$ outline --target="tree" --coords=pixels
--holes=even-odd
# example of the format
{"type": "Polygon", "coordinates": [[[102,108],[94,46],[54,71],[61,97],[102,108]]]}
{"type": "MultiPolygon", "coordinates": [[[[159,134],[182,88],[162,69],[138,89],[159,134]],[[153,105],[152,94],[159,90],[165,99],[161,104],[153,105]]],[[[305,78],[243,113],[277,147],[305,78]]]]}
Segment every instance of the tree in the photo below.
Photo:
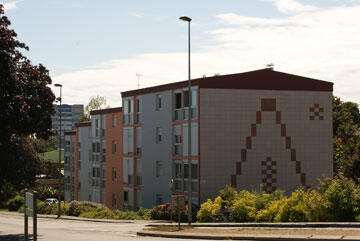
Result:
{"type": "Polygon", "coordinates": [[[339,97],[333,97],[333,125],[334,147],[334,170],[335,174],[342,174],[346,177],[351,178],[357,181],[358,178],[360,178],[360,134],[359,130],[360,124],[360,116],[359,109],[357,104],[352,102],[345,102],[341,101],[339,97]]]}
{"type": "Polygon", "coordinates": [[[95,110],[106,109],[111,107],[108,105],[107,104],[106,97],[101,96],[97,95],[98,96],[91,96],[89,102],[85,108],[85,112],[84,115],[79,118],[80,123],[81,122],[90,120],[90,112],[95,110]]]}
{"type": "Polygon", "coordinates": [[[52,134],[51,128],[51,116],[54,112],[53,103],[55,97],[51,90],[47,85],[51,84],[51,79],[48,70],[42,65],[32,65],[31,61],[24,56],[21,51],[30,49],[26,45],[16,39],[17,35],[15,31],[8,28],[11,24],[9,20],[4,14],[3,5],[0,4],[0,106],[1,113],[0,118],[0,153],[1,157],[0,162],[0,190],[6,183],[13,185],[18,189],[26,186],[30,186],[35,180],[36,166],[39,162],[39,158],[37,154],[37,145],[33,141],[35,137],[38,138],[48,139],[52,134]]]}

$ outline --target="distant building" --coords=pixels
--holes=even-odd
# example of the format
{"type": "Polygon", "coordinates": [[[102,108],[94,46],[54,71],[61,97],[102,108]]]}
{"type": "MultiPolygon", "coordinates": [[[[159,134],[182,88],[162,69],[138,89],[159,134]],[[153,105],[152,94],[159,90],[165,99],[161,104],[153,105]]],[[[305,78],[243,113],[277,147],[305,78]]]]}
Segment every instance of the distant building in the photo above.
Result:
{"type": "MultiPolygon", "coordinates": [[[[61,104],[61,116],[62,116],[61,120],[62,122],[61,126],[62,132],[61,130],[62,147],[64,147],[64,131],[70,131],[75,129],[75,124],[84,113],[84,105],[80,104],[72,105],[65,104],[61,104]]],[[[55,110],[55,114],[52,117],[52,128],[58,132],[59,132],[60,120],[60,105],[54,105],[55,110]]],[[[57,147],[58,145],[58,138],[57,136],[56,141],[57,147]]]]}

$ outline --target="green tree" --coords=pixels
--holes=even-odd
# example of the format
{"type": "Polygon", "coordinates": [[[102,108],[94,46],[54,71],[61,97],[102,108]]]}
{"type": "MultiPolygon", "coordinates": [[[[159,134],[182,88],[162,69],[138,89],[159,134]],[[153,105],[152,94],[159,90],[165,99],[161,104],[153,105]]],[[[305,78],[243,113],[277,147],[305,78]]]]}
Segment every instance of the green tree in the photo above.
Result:
{"type": "Polygon", "coordinates": [[[89,102],[85,108],[85,112],[84,115],[79,118],[80,123],[81,122],[88,121],[90,120],[90,112],[95,110],[106,109],[111,107],[108,105],[107,104],[106,97],[101,96],[97,95],[98,96],[91,96],[89,102]]]}
{"type": "Polygon", "coordinates": [[[351,102],[345,102],[341,101],[339,97],[333,97],[333,126],[334,148],[334,174],[342,174],[347,177],[356,180],[360,177],[360,134],[359,130],[360,122],[360,115],[359,111],[358,104],[351,102]]]}
{"type": "Polygon", "coordinates": [[[52,83],[47,69],[42,65],[34,65],[21,53],[25,50],[29,49],[26,45],[16,39],[17,35],[13,29],[9,29],[10,23],[9,19],[4,15],[3,5],[0,4],[0,94],[0,108],[1,112],[0,119],[0,190],[6,185],[12,185],[17,189],[33,184],[36,172],[36,167],[39,161],[37,145],[33,137],[47,139],[52,135],[51,126],[51,115],[55,112],[52,104],[55,99],[55,97],[48,85],[52,83]]]}

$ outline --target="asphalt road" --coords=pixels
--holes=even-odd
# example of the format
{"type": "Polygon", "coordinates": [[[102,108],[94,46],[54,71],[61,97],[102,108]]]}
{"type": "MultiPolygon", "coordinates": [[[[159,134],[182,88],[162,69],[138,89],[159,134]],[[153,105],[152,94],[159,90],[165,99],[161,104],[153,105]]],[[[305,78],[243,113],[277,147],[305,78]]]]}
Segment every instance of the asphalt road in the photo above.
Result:
{"type": "MultiPolygon", "coordinates": [[[[145,240],[149,241],[154,240],[173,240],[180,241],[183,239],[171,239],[147,237],[138,237],[136,234],[137,231],[143,229],[148,222],[146,221],[134,221],[131,223],[116,223],[94,222],[87,221],[67,220],[48,218],[38,218],[38,240],[61,241],[121,241],[136,240],[138,241],[145,240]]],[[[24,241],[24,217],[21,215],[16,213],[0,212],[0,241],[24,241]]],[[[29,233],[32,234],[32,219],[29,217],[29,233]]]]}

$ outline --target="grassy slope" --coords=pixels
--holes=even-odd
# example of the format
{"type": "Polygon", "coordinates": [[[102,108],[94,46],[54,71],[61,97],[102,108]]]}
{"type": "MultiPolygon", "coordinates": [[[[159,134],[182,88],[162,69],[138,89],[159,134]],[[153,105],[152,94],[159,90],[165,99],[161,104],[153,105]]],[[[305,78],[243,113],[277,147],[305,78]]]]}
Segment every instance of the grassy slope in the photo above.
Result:
{"type": "MultiPolygon", "coordinates": [[[[45,159],[53,160],[54,162],[58,163],[59,158],[59,154],[58,150],[54,150],[56,151],[52,151],[39,154],[39,155],[45,159]]],[[[63,163],[64,157],[64,152],[62,149],[61,153],[61,157],[63,163]]]]}

